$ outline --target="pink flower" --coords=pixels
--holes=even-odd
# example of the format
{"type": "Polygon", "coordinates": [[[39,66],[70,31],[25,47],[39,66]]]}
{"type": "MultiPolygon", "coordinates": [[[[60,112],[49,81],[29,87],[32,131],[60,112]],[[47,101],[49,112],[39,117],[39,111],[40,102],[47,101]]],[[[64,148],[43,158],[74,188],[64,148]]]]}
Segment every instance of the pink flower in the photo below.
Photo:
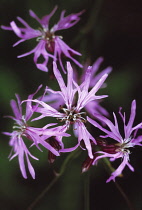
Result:
{"type": "Polygon", "coordinates": [[[38,43],[36,47],[29,52],[23,54],[17,57],[20,58],[26,56],[27,56],[33,53],[34,55],[34,63],[36,64],[37,68],[43,71],[47,72],[48,70],[47,65],[49,58],[51,58],[55,61],[59,61],[60,64],[64,72],[65,72],[62,62],[62,58],[61,60],[62,55],[64,55],[69,58],[80,67],[82,67],[82,66],[77,60],[72,57],[72,55],[81,55],[80,53],[74,50],[67,45],[63,40],[61,36],[56,35],[56,32],[65,29],[67,29],[73,26],[80,20],[80,15],[84,12],[81,12],[64,17],[65,11],[62,11],[61,14],[59,21],[50,29],[49,28],[49,23],[50,19],[53,15],[57,9],[57,5],[52,11],[50,14],[45,16],[40,19],[37,16],[31,9],[29,12],[31,17],[32,17],[38,21],[42,28],[38,29],[34,29],[29,26],[22,18],[18,17],[17,18],[23,25],[25,27],[18,27],[14,21],[10,22],[10,27],[2,26],[2,29],[9,30],[13,30],[17,36],[21,39],[12,46],[14,46],[18,45],[20,43],[33,38],[37,38],[36,39],[38,43]],[[38,62],[38,59],[41,55],[44,59],[43,63],[38,62]]]}
{"type": "Polygon", "coordinates": [[[137,131],[141,128],[142,124],[141,122],[137,125],[133,127],[133,125],[136,113],[136,102],[134,99],[132,102],[131,108],[131,112],[130,117],[128,123],[126,123],[125,114],[125,112],[123,116],[120,109],[119,113],[122,119],[124,127],[124,136],[123,138],[119,130],[117,119],[115,113],[113,113],[114,119],[114,124],[108,119],[106,117],[99,115],[95,115],[96,118],[100,121],[106,124],[109,129],[110,130],[108,130],[94,120],[90,119],[92,118],[87,117],[87,120],[93,125],[103,131],[107,135],[101,135],[100,137],[105,139],[106,138],[110,138],[116,141],[116,143],[114,144],[104,143],[100,145],[100,142],[99,145],[102,150],[95,153],[95,155],[100,154],[100,155],[94,158],[93,165],[100,159],[105,157],[109,157],[111,162],[121,157],[122,161],[122,162],[116,170],[112,173],[110,177],[107,181],[108,182],[112,180],[115,181],[115,178],[121,174],[126,165],[128,166],[131,171],[134,171],[134,168],[130,165],[129,160],[130,151],[129,149],[137,145],[142,146],[141,141],[142,143],[142,136],[136,137],[137,131]]]}
{"type": "Polygon", "coordinates": [[[47,91],[51,93],[56,95],[60,95],[63,101],[64,101],[64,105],[60,106],[60,110],[59,111],[54,108],[43,101],[41,100],[31,100],[40,106],[35,111],[42,114],[38,117],[33,120],[38,120],[43,118],[46,117],[53,117],[59,119],[57,120],[63,123],[61,127],[62,132],[66,132],[66,130],[70,128],[70,125],[73,125],[75,134],[78,138],[78,143],[75,147],[66,149],[64,148],[59,151],[61,152],[69,152],[77,148],[80,144],[83,139],[85,146],[88,151],[89,158],[93,158],[92,150],[91,145],[91,141],[96,142],[94,138],[92,136],[88,131],[86,127],[87,120],[86,115],[86,114],[83,110],[83,109],[88,103],[107,97],[106,95],[96,96],[96,92],[97,92],[104,82],[108,75],[109,74],[104,74],[96,83],[93,88],[89,91],[89,86],[91,79],[91,74],[92,68],[90,67],[87,69],[84,80],[80,86],[74,81],[73,76],[73,70],[69,62],[67,62],[67,86],[64,82],[63,78],[60,73],[55,62],[54,61],[53,68],[54,74],[58,82],[60,89],[60,91],[55,91],[51,89],[47,88],[47,91]]]}
{"type": "MultiPolygon", "coordinates": [[[[103,58],[101,57],[99,57],[94,63],[91,68],[91,78],[89,86],[90,90],[93,87],[104,74],[109,74],[112,70],[112,68],[110,66],[102,70],[101,72],[97,73],[98,69],[99,71],[100,66],[103,61],[103,58]]],[[[93,115],[94,117],[94,113],[101,114],[107,116],[109,115],[106,109],[101,106],[100,103],[103,100],[97,100],[93,101],[88,102],[84,108],[92,119],[93,115]]],[[[62,96],[61,95],[50,92],[49,91],[47,95],[46,93],[42,100],[45,102],[49,103],[50,105],[56,109],[58,109],[61,107],[59,106],[64,106],[64,100],[62,96]]],[[[79,76],[77,71],[74,67],[74,75],[73,75],[75,82],[78,82],[83,83],[85,79],[86,72],[88,71],[88,65],[86,62],[85,65],[83,67],[83,72],[81,76],[79,76]]],[[[105,82],[101,87],[102,88],[106,87],[106,86],[105,82]]]]}
{"type": "MultiPolygon", "coordinates": [[[[27,178],[26,170],[25,165],[25,160],[26,160],[28,167],[28,169],[33,179],[35,179],[35,173],[34,169],[31,164],[30,161],[29,157],[33,158],[33,159],[37,160],[39,159],[32,155],[27,147],[25,142],[25,138],[28,140],[31,146],[35,146],[41,151],[39,145],[41,145],[47,149],[56,156],[59,156],[59,153],[56,148],[53,147],[46,141],[45,140],[52,136],[54,136],[59,135],[57,136],[63,135],[68,136],[68,134],[65,134],[58,130],[58,127],[54,128],[46,129],[49,127],[54,125],[56,124],[49,124],[42,128],[35,128],[28,125],[30,119],[35,111],[37,107],[33,109],[31,105],[31,101],[27,101],[26,106],[26,111],[25,115],[23,115],[20,97],[16,94],[17,102],[15,100],[11,100],[11,106],[14,114],[14,118],[13,116],[7,116],[9,117],[15,121],[13,127],[14,131],[10,133],[8,132],[4,132],[4,134],[10,136],[10,140],[9,144],[12,148],[12,150],[10,156],[9,156],[11,161],[14,157],[18,156],[18,159],[21,172],[24,178],[27,178]]],[[[32,101],[33,97],[41,87],[40,85],[37,91],[33,94],[29,95],[28,99],[32,101]]]]}

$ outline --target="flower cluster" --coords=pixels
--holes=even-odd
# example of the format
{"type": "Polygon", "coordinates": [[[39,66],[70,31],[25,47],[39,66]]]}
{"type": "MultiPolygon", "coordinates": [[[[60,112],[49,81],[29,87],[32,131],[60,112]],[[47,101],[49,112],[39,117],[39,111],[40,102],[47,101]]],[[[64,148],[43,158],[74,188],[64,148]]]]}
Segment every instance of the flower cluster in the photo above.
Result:
{"type": "Polygon", "coordinates": [[[11,99],[11,105],[14,115],[9,117],[14,120],[13,132],[4,132],[4,134],[10,136],[10,140],[9,144],[12,148],[9,158],[12,159],[17,156],[21,172],[24,178],[27,178],[25,160],[32,178],[35,178],[35,172],[30,161],[30,157],[38,161],[38,158],[31,154],[31,147],[34,147],[42,152],[42,146],[48,150],[48,160],[52,164],[58,156],[65,152],[71,152],[79,147],[82,151],[86,150],[88,155],[87,159],[84,163],[82,167],[83,172],[87,171],[91,165],[97,164],[99,159],[108,158],[112,161],[122,158],[119,166],[111,175],[107,182],[113,180],[121,174],[126,164],[132,172],[134,169],[129,162],[130,149],[135,146],[142,146],[142,136],[137,133],[142,127],[142,122],[135,126],[133,126],[136,113],[136,100],[132,101],[130,117],[127,123],[125,117],[120,108],[119,113],[122,119],[124,127],[123,136],[121,133],[115,113],[113,113],[114,119],[114,124],[109,119],[109,112],[101,105],[101,101],[109,95],[98,95],[99,89],[106,87],[105,81],[113,68],[109,67],[96,74],[103,60],[103,57],[98,58],[95,63],[91,66],[87,64],[83,65],[73,57],[82,54],[72,49],[64,42],[62,37],[56,34],[57,31],[70,28],[78,22],[83,11],[76,14],[72,14],[65,17],[65,11],[62,11],[59,21],[50,29],[49,24],[50,19],[58,8],[56,6],[51,13],[39,19],[35,13],[30,10],[30,16],[37,20],[42,27],[38,29],[32,29],[21,17],[16,17],[25,27],[18,27],[14,21],[11,22],[9,27],[2,26],[3,29],[12,31],[21,39],[13,45],[15,46],[29,39],[36,38],[37,46],[29,52],[19,56],[19,58],[34,53],[34,62],[37,68],[47,73],[49,58],[53,59],[53,71],[55,79],[59,86],[59,90],[54,90],[54,88],[46,87],[42,96],[35,97],[42,86],[39,86],[36,92],[28,96],[26,100],[21,101],[19,95],[16,95],[17,101],[11,99]],[[68,60],[65,68],[62,59],[63,56],[69,59],[82,68],[82,74],[81,77],[68,60]],[[49,119],[53,119],[53,123],[48,123],[39,128],[34,127],[34,121],[40,121],[44,118],[49,119]],[[98,129],[106,134],[97,137],[94,130],[98,129]],[[65,147],[65,142],[70,140],[73,141],[73,146],[65,147]],[[44,59],[43,63],[39,62],[41,55],[44,59]],[[25,113],[23,115],[22,106],[25,106],[25,113]],[[63,69],[60,73],[59,68],[63,69]],[[65,76],[61,73],[66,73],[65,76]],[[90,129],[92,124],[93,129],[90,129]]]}

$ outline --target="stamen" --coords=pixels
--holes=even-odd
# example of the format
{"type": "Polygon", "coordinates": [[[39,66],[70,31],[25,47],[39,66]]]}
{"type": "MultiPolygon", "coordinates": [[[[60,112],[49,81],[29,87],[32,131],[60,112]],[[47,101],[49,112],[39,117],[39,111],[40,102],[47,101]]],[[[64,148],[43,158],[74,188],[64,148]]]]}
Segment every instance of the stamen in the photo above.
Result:
{"type": "Polygon", "coordinates": [[[60,118],[57,119],[61,121],[61,122],[66,121],[66,123],[70,123],[71,124],[77,122],[75,121],[80,121],[85,123],[86,121],[87,120],[83,117],[82,116],[82,115],[86,115],[86,113],[84,112],[80,112],[80,113],[76,111],[76,107],[72,107],[71,110],[70,110],[66,108],[60,107],[63,112],[65,113],[64,117],[60,118]]]}
{"type": "Polygon", "coordinates": [[[27,126],[25,119],[25,118],[23,115],[22,118],[19,122],[19,124],[17,120],[17,123],[13,123],[15,124],[13,127],[13,129],[17,131],[17,133],[18,131],[20,135],[26,130],[27,126]]]}

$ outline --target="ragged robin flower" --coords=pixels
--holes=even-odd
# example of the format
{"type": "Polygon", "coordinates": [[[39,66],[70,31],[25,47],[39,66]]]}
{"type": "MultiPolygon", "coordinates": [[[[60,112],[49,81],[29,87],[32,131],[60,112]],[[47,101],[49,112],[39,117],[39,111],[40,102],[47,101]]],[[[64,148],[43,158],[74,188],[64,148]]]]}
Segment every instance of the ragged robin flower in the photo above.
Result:
{"type": "MultiPolygon", "coordinates": [[[[109,66],[98,73],[98,71],[104,59],[101,57],[99,57],[93,64],[91,70],[91,78],[89,86],[88,90],[89,89],[91,89],[98,81],[104,74],[110,74],[111,70],[112,72],[112,67],[109,66]]],[[[106,109],[102,106],[101,105],[102,100],[93,100],[86,104],[85,108],[85,112],[86,112],[92,117],[94,116],[94,112],[98,114],[102,114],[103,115],[108,116],[109,114],[106,109]]],[[[64,100],[62,96],[58,94],[53,94],[48,92],[48,94],[45,94],[45,95],[42,100],[45,102],[49,103],[50,105],[56,109],[58,109],[63,106],[64,106],[64,100]]],[[[80,84],[84,82],[85,76],[88,69],[88,63],[90,62],[86,62],[83,66],[82,73],[80,77],[78,73],[79,72],[75,69],[77,68],[73,68],[74,72],[74,78],[72,79],[76,80],[74,81],[80,84]]],[[[106,87],[106,83],[105,83],[100,87],[102,88],[106,87]]]]}
{"type": "MultiPolygon", "coordinates": [[[[41,145],[47,149],[53,154],[56,156],[59,156],[59,152],[49,143],[45,140],[53,136],[58,136],[63,135],[68,136],[68,134],[60,133],[62,132],[58,131],[58,127],[55,128],[57,129],[48,128],[54,125],[56,125],[51,123],[47,125],[42,128],[37,128],[29,126],[30,120],[32,116],[35,111],[36,107],[33,109],[31,105],[31,101],[27,101],[25,115],[23,115],[21,101],[19,95],[16,95],[17,101],[17,103],[15,100],[11,100],[11,105],[14,115],[15,116],[7,116],[15,121],[14,122],[13,130],[10,134],[10,132],[2,132],[6,135],[10,136],[10,140],[9,144],[12,148],[12,150],[9,156],[9,157],[11,161],[14,157],[18,156],[18,159],[21,172],[24,178],[27,178],[27,176],[25,164],[25,160],[26,160],[28,168],[29,171],[33,179],[35,178],[35,172],[33,167],[31,164],[29,157],[33,158],[33,159],[37,160],[39,159],[34,156],[33,156],[29,150],[26,145],[26,141],[28,141],[30,146],[35,146],[41,151],[40,145],[41,145]]],[[[40,85],[37,91],[33,94],[29,95],[28,99],[33,99],[33,97],[41,87],[40,85]]]]}
{"type": "Polygon", "coordinates": [[[112,173],[110,177],[107,181],[108,182],[112,180],[115,181],[115,178],[120,175],[125,167],[126,166],[128,166],[131,171],[134,171],[134,169],[130,163],[129,164],[130,149],[136,146],[137,145],[142,146],[142,136],[135,136],[137,135],[137,131],[142,127],[142,122],[137,125],[133,127],[133,125],[136,113],[136,102],[137,101],[133,100],[131,106],[131,112],[130,117],[128,123],[126,123],[125,111],[123,116],[121,112],[121,108],[120,107],[119,113],[122,119],[124,128],[124,136],[122,136],[119,130],[118,122],[115,113],[113,113],[114,119],[114,124],[108,119],[104,116],[98,115],[95,114],[95,118],[96,118],[102,123],[106,125],[109,129],[109,130],[94,120],[88,117],[87,118],[88,121],[97,128],[98,128],[105,133],[106,133],[106,135],[102,135],[99,137],[106,139],[105,141],[100,141],[98,143],[102,151],[99,151],[95,153],[95,157],[93,162],[92,163],[93,165],[97,163],[99,159],[107,157],[110,158],[110,161],[113,161],[119,158],[121,158],[122,161],[118,168],[112,173]],[[105,142],[108,140],[105,138],[109,138],[117,142],[113,144],[108,142],[105,142]]]}
{"type": "Polygon", "coordinates": [[[65,17],[64,18],[65,11],[62,11],[61,14],[59,21],[50,29],[49,27],[49,23],[50,19],[53,15],[57,9],[57,5],[50,14],[43,17],[41,19],[37,17],[37,16],[31,9],[29,12],[31,17],[32,17],[38,21],[38,23],[42,26],[38,29],[34,29],[27,24],[22,18],[18,17],[16,18],[18,19],[20,23],[22,23],[24,27],[18,27],[14,21],[10,22],[10,27],[4,26],[2,26],[2,29],[8,30],[12,30],[21,39],[12,46],[14,46],[18,45],[20,43],[33,38],[36,38],[37,43],[36,47],[29,52],[23,54],[18,56],[18,58],[19,58],[30,55],[30,54],[34,54],[34,63],[36,64],[37,68],[43,71],[48,71],[47,65],[49,58],[51,58],[55,61],[59,61],[63,71],[65,71],[63,66],[62,59],[62,55],[70,59],[80,67],[82,67],[82,65],[71,55],[81,55],[80,53],[76,51],[71,48],[63,41],[63,37],[55,34],[57,33],[55,32],[65,29],[67,29],[73,26],[80,20],[80,15],[84,12],[80,12],[75,14],[71,14],[65,17]],[[44,59],[43,63],[38,62],[39,57],[43,57],[44,59]]]}
{"type": "Polygon", "coordinates": [[[61,74],[57,68],[57,66],[55,62],[53,64],[53,68],[54,74],[57,80],[60,87],[61,91],[55,91],[51,89],[47,88],[46,90],[51,93],[56,95],[60,95],[64,101],[64,106],[60,106],[60,110],[59,111],[54,108],[48,104],[41,100],[36,99],[32,101],[39,105],[35,112],[41,113],[41,115],[33,120],[38,120],[43,118],[46,117],[53,117],[63,124],[61,127],[61,132],[65,132],[73,125],[75,135],[78,137],[78,144],[71,148],[65,148],[60,150],[60,152],[69,152],[75,149],[79,146],[80,146],[81,141],[83,140],[85,146],[88,151],[89,158],[93,158],[92,150],[90,141],[96,142],[95,140],[89,132],[86,127],[87,119],[86,112],[84,112],[84,108],[89,102],[98,100],[99,99],[107,97],[106,95],[96,96],[96,93],[102,85],[106,79],[108,75],[109,74],[104,74],[97,82],[91,90],[89,90],[89,86],[91,79],[91,75],[92,67],[89,66],[86,72],[86,74],[84,80],[81,85],[79,85],[74,81],[73,76],[73,70],[71,65],[70,62],[67,62],[67,86],[65,83],[61,74]]]}

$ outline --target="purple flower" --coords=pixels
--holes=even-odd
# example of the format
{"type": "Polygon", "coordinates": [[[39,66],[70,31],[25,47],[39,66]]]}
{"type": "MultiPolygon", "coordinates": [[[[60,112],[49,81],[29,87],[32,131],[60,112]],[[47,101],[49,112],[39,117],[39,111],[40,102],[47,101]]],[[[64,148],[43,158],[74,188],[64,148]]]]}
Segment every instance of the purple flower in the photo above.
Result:
{"type": "Polygon", "coordinates": [[[100,159],[105,157],[109,157],[111,162],[119,158],[122,158],[122,162],[116,170],[112,173],[110,177],[107,181],[108,182],[112,180],[115,181],[115,178],[121,174],[126,165],[128,166],[131,171],[134,171],[134,168],[130,165],[129,160],[130,151],[129,148],[131,148],[135,146],[136,145],[142,146],[141,141],[142,143],[142,136],[136,137],[137,131],[141,128],[142,124],[141,122],[137,125],[133,127],[133,125],[136,113],[136,102],[134,99],[132,102],[131,108],[131,112],[130,117],[128,123],[126,123],[125,111],[123,116],[121,112],[121,107],[119,113],[122,119],[124,126],[124,136],[123,138],[119,130],[117,119],[115,113],[113,113],[114,119],[114,124],[108,119],[106,117],[99,115],[94,114],[96,118],[102,122],[106,124],[109,129],[110,130],[108,130],[100,125],[100,124],[88,117],[87,120],[93,125],[103,131],[107,135],[101,135],[100,137],[105,139],[106,138],[110,138],[116,141],[118,143],[112,144],[108,144],[104,143],[100,145],[103,151],[99,151],[94,154],[101,154],[94,159],[93,166],[100,159]]]}
{"type": "Polygon", "coordinates": [[[31,9],[29,12],[31,17],[32,17],[38,21],[42,28],[38,29],[34,29],[29,26],[22,18],[18,17],[17,18],[23,25],[25,27],[18,27],[14,21],[10,22],[10,27],[4,26],[2,26],[2,29],[9,30],[13,30],[17,36],[21,39],[12,46],[14,46],[18,45],[20,43],[33,38],[37,38],[36,39],[38,43],[36,47],[32,50],[31,51],[26,53],[19,56],[17,57],[20,58],[26,56],[27,56],[33,53],[34,55],[34,63],[36,64],[37,68],[43,71],[48,71],[47,65],[49,58],[51,58],[55,61],[57,61],[58,60],[64,72],[65,71],[62,62],[61,56],[64,55],[69,58],[80,67],[82,67],[82,66],[77,60],[72,57],[72,55],[81,55],[80,53],[74,50],[67,45],[62,39],[62,37],[55,34],[58,31],[65,29],[67,29],[73,26],[80,20],[80,15],[84,12],[81,12],[64,17],[65,11],[62,11],[61,14],[59,21],[50,29],[49,28],[49,23],[50,19],[53,15],[57,9],[57,5],[52,11],[50,14],[45,16],[40,19],[37,16],[31,9]],[[40,63],[39,64],[38,59],[41,55],[44,59],[44,63],[40,63]]]}
{"type": "MultiPolygon", "coordinates": [[[[102,70],[101,72],[97,73],[98,69],[99,71],[100,66],[102,63],[104,59],[101,57],[99,57],[94,63],[92,66],[91,73],[91,79],[90,81],[89,88],[92,88],[101,78],[104,74],[110,74],[111,70],[112,72],[112,67],[110,67],[110,66],[102,70]]],[[[94,101],[91,101],[85,106],[85,110],[89,113],[90,116],[91,114],[91,118],[93,117],[92,113],[102,114],[108,116],[108,114],[107,110],[103,108],[100,104],[100,102],[103,100],[98,100],[94,101]]],[[[87,66],[89,65],[85,64],[84,66],[82,75],[80,80],[82,81],[80,82],[83,82],[85,78],[86,72],[88,68],[87,66]]],[[[106,87],[106,86],[105,82],[101,87],[102,88],[106,87]]]]}
{"type": "MultiPolygon", "coordinates": [[[[7,132],[4,132],[4,134],[10,136],[10,140],[9,144],[12,148],[12,151],[10,155],[10,159],[11,161],[14,157],[18,156],[19,164],[21,172],[24,178],[28,178],[27,177],[24,158],[25,159],[26,158],[28,169],[33,179],[35,178],[35,172],[30,162],[29,157],[34,158],[32,159],[38,160],[36,157],[31,154],[25,143],[25,138],[28,140],[32,147],[34,145],[40,150],[39,144],[41,145],[57,156],[59,156],[59,152],[46,141],[45,140],[52,136],[61,135],[67,136],[59,131],[58,130],[58,126],[57,128],[53,128],[47,129],[49,127],[54,125],[56,124],[49,124],[42,128],[38,128],[30,127],[28,124],[28,122],[32,116],[35,111],[37,107],[33,109],[31,105],[31,101],[27,101],[26,106],[26,112],[24,116],[22,113],[22,109],[20,97],[16,94],[17,102],[15,100],[11,100],[11,106],[14,114],[14,118],[13,116],[7,116],[10,118],[14,120],[14,124],[13,129],[15,130],[11,133],[7,132]]],[[[29,95],[28,100],[32,100],[34,96],[41,87],[40,85],[37,91],[33,94],[29,95]]]]}
{"type": "MultiPolygon", "coordinates": [[[[104,74],[109,74],[112,70],[112,68],[110,67],[108,67],[103,70],[99,73],[97,74],[98,69],[99,71],[100,66],[103,61],[103,58],[101,57],[99,57],[92,66],[91,73],[91,79],[89,85],[89,89],[93,87],[104,74]]],[[[98,114],[102,114],[106,116],[108,116],[109,115],[106,109],[101,106],[100,103],[103,100],[94,100],[96,101],[91,101],[88,103],[87,103],[85,107],[84,107],[87,112],[91,117],[91,119],[94,115],[94,112],[98,114]]],[[[42,100],[45,102],[51,103],[49,104],[56,109],[59,109],[60,106],[64,106],[64,100],[62,96],[61,95],[49,92],[45,95],[42,100]]],[[[74,73],[73,78],[75,81],[76,82],[80,81],[82,83],[84,82],[86,73],[88,69],[88,66],[86,62],[85,65],[83,67],[83,72],[81,76],[78,75],[78,71],[74,68],[74,73]]],[[[101,87],[106,87],[106,86],[105,82],[101,87]]]]}
{"type": "MultiPolygon", "coordinates": [[[[104,60],[103,57],[100,57],[93,63],[92,67],[91,76],[90,87],[91,89],[104,74],[110,74],[112,70],[112,67],[109,66],[101,71],[101,72],[98,73],[98,69],[99,70],[101,65],[104,60]]],[[[88,62],[86,62],[83,67],[83,72],[80,79],[81,81],[82,82],[83,82],[85,77],[86,71],[88,67],[89,63],[88,65],[88,62]]],[[[106,84],[104,83],[101,88],[106,87],[106,84]]]]}
{"type": "Polygon", "coordinates": [[[60,111],[57,110],[49,105],[43,101],[39,100],[31,100],[39,105],[35,112],[41,113],[41,115],[33,120],[38,120],[43,118],[46,117],[54,117],[58,119],[58,121],[63,122],[63,126],[61,126],[62,132],[66,132],[66,130],[70,128],[70,125],[73,125],[75,134],[76,135],[78,136],[78,143],[75,147],[66,149],[65,148],[60,150],[62,152],[69,152],[77,148],[80,144],[83,139],[85,146],[88,151],[89,158],[93,158],[92,150],[90,140],[96,143],[95,139],[92,136],[88,131],[85,125],[87,121],[86,117],[86,113],[82,110],[86,105],[92,101],[95,101],[99,99],[107,97],[106,95],[98,96],[96,96],[96,92],[97,92],[104,82],[108,75],[109,74],[104,74],[89,92],[89,86],[91,79],[91,74],[92,68],[88,66],[84,80],[80,86],[74,81],[73,76],[73,70],[69,62],[67,62],[67,85],[65,84],[63,79],[59,71],[55,62],[53,64],[53,70],[61,91],[54,91],[51,89],[47,88],[47,91],[53,94],[59,95],[61,96],[63,101],[64,101],[64,106],[60,106],[60,111]],[[78,97],[77,101],[76,97],[78,97]]]}

